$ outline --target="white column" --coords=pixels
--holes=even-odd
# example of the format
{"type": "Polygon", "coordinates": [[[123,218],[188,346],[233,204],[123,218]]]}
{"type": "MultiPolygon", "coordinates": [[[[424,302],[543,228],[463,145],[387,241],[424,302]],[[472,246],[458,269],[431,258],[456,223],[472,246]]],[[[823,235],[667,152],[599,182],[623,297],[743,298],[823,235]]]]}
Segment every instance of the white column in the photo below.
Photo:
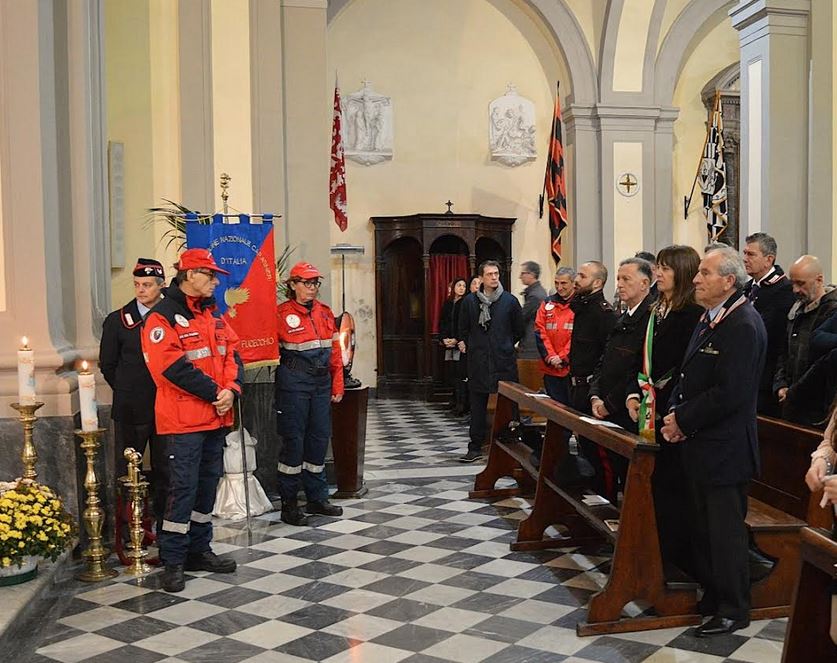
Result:
{"type": "Polygon", "coordinates": [[[773,235],[779,244],[779,263],[788,264],[802,253],[816,248],[809,245],[808,191],[809,23],[811,0],[741,0],[730,12],[733,25],[739,32],[741,52],[741,236],[760,230],[773,235]]]}
{"type": "Polygon", "coordinates": [[[568,178],[570,187],[568,194],[569,215],[574,243],[573,250],[575,266],[589,260],[599,260],[602,255],[602,217],[600,175],[598,120],[593,106],[569,104],[563,111],[563,120],[566,133],[566,143],[572,148],[573,165],[572,176],[568,178]]]}

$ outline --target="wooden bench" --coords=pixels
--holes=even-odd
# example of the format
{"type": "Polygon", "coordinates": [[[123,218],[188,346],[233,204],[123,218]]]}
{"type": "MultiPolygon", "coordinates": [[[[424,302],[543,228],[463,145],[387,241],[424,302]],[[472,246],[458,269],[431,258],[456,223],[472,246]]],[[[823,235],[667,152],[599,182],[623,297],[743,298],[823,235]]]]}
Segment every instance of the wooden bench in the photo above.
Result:
{"type": "MultiPolygon", "coordinates": [[[[496,413],[491,431],[492,440],[487,468],[476,477],[471,497],[480,498],[526,494],[535,488],[535,499],[531,514],[520,523],[513,550],[531,550],[579,545],[606,537],[616,542],[611,575],[605,588],[592,598],[587,621],[576,628],[581,635],[659,628],[697,623],[695,586],[664,582],[650,482],[658,446],[636,435],[584,421],[580,413],[552,401],[531,396],[526,386],[501,382],[496,413]],[[558,486],[552,472],[568,457],[568,431],[573,431],[630,460],[622,510],[611,504],[592,507],[581,501],[583,487],[558,486]],[[539,413],[547,422],[540,472],[529,461],[529,447],[499,439],[499,433],[508,426],[514,404],[539,413]],[[620,612],[627,602],[639,599],[649,602],[660,616],[623,619],[620,612]],[[513,477],[519,486],[497,490],[496,483],[500,477],[513,477]],[[559,527],[562,537],[543,537],[549,526],[559,527]],[[619,534],[612,532],[603,521],[619,519],[619,534]]],[[[818,507],[820,495],[810,495],[803,478],[810,463],[810,453],[822,438],[819,432],[774,419],[758,418],[762,461],[762,476],[751,485],[747,523],[758,547],[777,562],[768,576],[752,585],[752,619],[763,619],[789,615],[791,595],[799,564],[799,532],[807,523],[822,526],[831,515],[818,507]]]]}
{"type": "Polygon", "coordinates": [[[815,527],[831,527],[832,513],[819,507],[821,493],[811,494],[803,478],[810,465],[810,455],[822,439],[822,432],[773,418],[758,417],[758,432],[761,460],[761,474],[750,483],[747,523],[758,548],[777,561],[773,569],[767,577],[753,584],[751,590],[751,618],[764,619],[788,616],[794,587],[799,571],[800,530],[807,525],[815,527]]]}
{"type": "Polygon", "coordinates": [[[701,619],[696,613],[696,586],[667,585],[663,573],[651,486],[658,446],[636,435],[583,420],[580,413],[551,400],[533,397],[523,384],[500,382],[488,462],[484,471],[476,476],[471,498],[506,497],[526,492],[528,483],[536,483],[535,501],[530,516],[520,523],[514,550],[532,550],[553,547],[572,547],[608,539],[615,543],[611,571],[605,587],[591,598],[586,622],[577,625],[579,635],[620,632],[699,624],[701,619]],[[553,481],[551,468],[557,467],[569,456],[568,433],[572,430],[628,459],[629,463],[622,512],[613,504],[591,506],[583,502],[583,488],[559,486],[553,481]],[[539,473],[528,461],[530,449],[521,443],[505,442],[498,435],[511,421],[514,403],[547,419],[543,452],[539,473]],[[655,608],[657,616],[622,617],[622,610],[627,603],[641,599],[655,608]],[[504,476],[518,479],[518,487],[496,488],[496,481],[504,476]],[[563,536],[544,539],[542,534],[551,525],[558,525],[563,536]],[[619,519],[619,532],[613,532],[604,521],[619,519]]]}
{"type": "Polygon", "coordinates": [[[801,569],[794,593],[793,606],[785,637],[782,659],[782,663],[796,663],[802,661],[823,661],[834,660],[837,649],[829,634],[831,621],[832,601],[831,587],[837,578],[837,542],[830,538],[825,531],[806,528],[801,531],[801,569]]]}

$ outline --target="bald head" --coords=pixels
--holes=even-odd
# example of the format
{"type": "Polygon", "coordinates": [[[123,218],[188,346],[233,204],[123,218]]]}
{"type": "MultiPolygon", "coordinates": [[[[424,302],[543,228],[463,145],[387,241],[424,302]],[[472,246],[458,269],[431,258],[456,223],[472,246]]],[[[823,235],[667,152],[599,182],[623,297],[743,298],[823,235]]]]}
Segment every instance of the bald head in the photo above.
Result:
{"type": "Polygon", "coordinates": [[[795,296],[806,305],[818,300],[825,294],[823,269],[818,258],[811,255],[803,255],[792,264],[789,271],[789,275],[795,296]]]}

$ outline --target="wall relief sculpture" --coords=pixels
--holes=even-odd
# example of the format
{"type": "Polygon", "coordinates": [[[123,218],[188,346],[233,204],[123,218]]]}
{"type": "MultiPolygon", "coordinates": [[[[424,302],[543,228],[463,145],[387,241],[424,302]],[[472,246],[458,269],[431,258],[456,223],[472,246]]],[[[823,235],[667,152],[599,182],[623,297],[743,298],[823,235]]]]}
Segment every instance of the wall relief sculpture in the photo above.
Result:
{"type": "Polygon", "coordinates": [[[345,157],[363,165],[373,165],[386,160],[391,160],[393,156],[393,110],[391,97],[384,96],[375,92],[369,81],[364,81],[361,89],[344,97],[342,102],[343,110],[345,157]]]}
{"type": "Polygon", "coordinates": [[[489,145],[492,159],[511,167],[517,166],[535,159],[537,155],[535,144],[535,110],[533,102],[519,95],[514,84],[508,84],[505,94],[489,103],[489,145]]]}

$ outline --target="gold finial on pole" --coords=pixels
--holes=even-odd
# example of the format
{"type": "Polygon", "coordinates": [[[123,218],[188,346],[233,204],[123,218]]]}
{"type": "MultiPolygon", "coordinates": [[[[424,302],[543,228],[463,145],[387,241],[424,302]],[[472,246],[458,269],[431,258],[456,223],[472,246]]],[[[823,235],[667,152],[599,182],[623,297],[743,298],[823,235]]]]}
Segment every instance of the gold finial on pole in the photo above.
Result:
{"type": "Polygon", "coordinates": [[[33,435],[34,425],[37,418],[35,412],[45,404],[42,402],[35,402],[31,404],[12,403],[11,407],[18,411],[20,421],[23,426],[24,432],[24,442],[21,454],[23,466],[23,471],[22,478],[34,481],[37,477],[37,473],[35,468],[38,458],[36,449],[33,440],[33,435]]]}
{"type": "Polygon", "coordinates": [[[228,190],[231,179],[232,179],[230,175],[226,173],[222,173],[220,176],[221,196],[222,201],[223,205],[223,212],[225,215],[228,214],[228,202],[229,194],[228,190]]]}
{"type": "Polygon", "coordinates": [[[131,517],[129,531],[131,543],[131,548],[127,553],[127,557],[131,558],[131,563],[125,571],[126,575],[140,576],[148,573],[153,569],[144,561],[148,554],[142,545],[145,533],[142,524],[143,508],[148,484],[141,476],[140,468],[142,461],[142,455],[132,448],[126,448],[124,454],[128,468],[128,475],[120,479],[123,485],[127,489],[131,507],[131,517]]]}
{"type": "Polygon", "coordinates": [[[97,452],[100,444],[99,440],[106,429],[99,428],[90,431],[76,430],[75,434],[82,438],[81,448],[86,455],[86,472],[84,485],[87,492],[86,505],[82,515],[82,520],[89,539],[87,549],[82,553],[82,557],[85,561],[85,568],[76,574],[76,579],[88,582],[96,582],[117,576],[117,572],[113,569],[108,568],[105,564],[110,552],[103,547],[101,534],[105,518],[104,511],[101,507],[98,495],[99,484],[95,471],[97,452]]]}

